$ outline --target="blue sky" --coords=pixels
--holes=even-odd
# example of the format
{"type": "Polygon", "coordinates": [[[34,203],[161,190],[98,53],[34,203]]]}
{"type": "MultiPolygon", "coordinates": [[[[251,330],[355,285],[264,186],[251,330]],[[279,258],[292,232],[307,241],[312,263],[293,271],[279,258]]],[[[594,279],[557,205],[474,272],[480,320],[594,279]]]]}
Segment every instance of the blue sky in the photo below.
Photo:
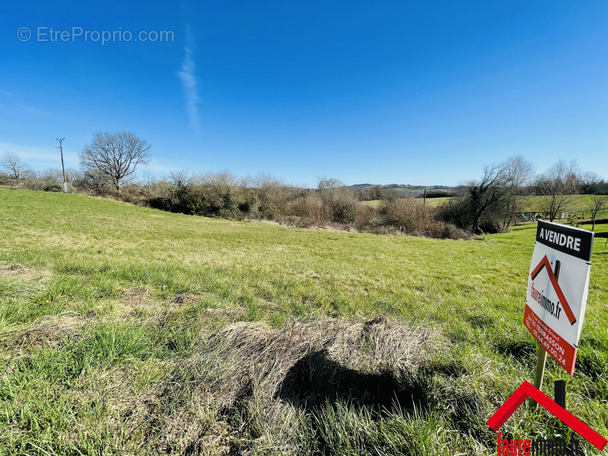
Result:
{"type": "Polygon", "coordinates": [[[208,1],[198,2],[36,1],[2,2],[0,13],[0,152],[15,151],[36,170],[60,167],[55,138],[64,136],[67,167],[79,168],[78,155],[96,132],[130,131],[152,144],[150,165],[139,173],[140,177],[165,174],[174,169],[188,169],[198,173],[228,170],[239,176],[270,174],[289,183],[313,186],[319,177],[334,177],[348,184],[363,183],[457,184],[479,176],[484,165],[522,154],[541,172],[560,159],[577,160],[579,167],[608,179],[608,2],[419,2],[397,1],[208,1]],[[135,41],[141,30],[151,36],[169,31],[164,41],[135,41]],[[114,41],[102,43],[102,32],[113,33],[114,41]],[[53,38],[51,30],[66,33],[53,38]]]}

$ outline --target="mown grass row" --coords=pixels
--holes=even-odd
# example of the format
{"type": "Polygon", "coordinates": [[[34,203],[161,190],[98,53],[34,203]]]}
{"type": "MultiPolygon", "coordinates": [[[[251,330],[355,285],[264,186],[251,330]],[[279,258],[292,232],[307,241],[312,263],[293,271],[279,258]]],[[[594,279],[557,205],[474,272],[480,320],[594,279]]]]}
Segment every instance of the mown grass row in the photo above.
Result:
{"type": "MultiPolygon", "coordinates": [[[[484,422],[523,380],[532,379],[536,345],[521,322],[528,268],[533,247],[534,227],[518,227],[512,232],[473,241],[454,241],[288,228],[269,223],[228,221],[172,214],[90,197],[0,189],[0,454],[239,454],[444,454],[448,448],[456,454],[491,453],[494,434],[484,422]],[[265,366],[251,364],[239,394],[227,395],[230,385],[222,374],[240,354],[210,343],[235,325],[265,325],[264,338],[242,342],[266,351],[285,329],[316,322],[343,322],[345,328],[372,320],[388,322],[389,327],[429,328],[437,336],[406,376],[395,362],[347,368],[368,375],[391,375],[400,386],[413,381],[426,386],[425,400],[379,412],[362,397],[370,392],[352,392],[351,396],[328,394],[325,402],[309,407],[302,396],[289,403],[261,386],[265,366]]],[[[595,243],[588,307],[575,376],[570,378],[549,361],[546,389],[555,378],[568,378],[568,408],[603,435],[608,435],[608,343],[606,303],[608,296],[607,249],[601,241],[595,243]]],[[[502,429],[510,436],[554,436],[567,433],[565,427],[539,410],[525,406],[502,429]]],[[[309,372],[323,372],[330,361],[346,368],[373,348],[363,332],[352,341],[353,358],[310,359],[309,372]]],[[[321,342],[306,347],[310,355],[324,350],[321,342]]]]}

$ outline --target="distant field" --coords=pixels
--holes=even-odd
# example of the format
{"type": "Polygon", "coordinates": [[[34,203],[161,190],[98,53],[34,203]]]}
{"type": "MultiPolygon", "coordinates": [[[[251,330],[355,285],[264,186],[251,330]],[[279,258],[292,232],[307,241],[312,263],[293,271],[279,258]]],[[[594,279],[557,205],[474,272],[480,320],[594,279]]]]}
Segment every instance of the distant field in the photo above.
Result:
{"type": "MultiPolygon", "coordinates": [[[[450,197],[440,197],[438,198],[427,198],[427,204],[428,204],[433,207],[437,207],[446,202],[450,200],[450,197]]],[[[380,207],[382,202],[381,200],[373,200],[369,201],[363,201],[362,204],[367,205],[373,207],[380,207]]],[[[422,201],[422,199],[419,200],[422,201]]]]}
{"type": "MultiPolygon", "coordinates": [[[[575,212],[580,213],[587,217],[589,216],[590,195],[572,195],[565,206],[563,212],[575,212]]],[[[543,206],[543,201],[544,197],[540,196],[527,196],[522,198],[524,202],[523,209],[525,211],[529,211],[540,212],[544,211],[543,206]]],[[[434,207],[438,207],[452,199],[449,197],[441,197],[439,198],[427,198],[427,204],[434,207]]],[[[372,201],[365,201],[364,204],[374,207],[379,207],[381,203],[380,199],[372,201]]],[[[608,216],[608,210],[603,210],[600,215],[603,217],[608,216]]]]}
{"type": "Polygon", "coordinates": [[[428,198],[427,200],[427,204],[433,207],[438,207],[447,202],[452,198],[450,197],[441,197],[439,198],[428,198]]]}
{"type": "MultiPolygon", "coordinates": [[[[523,380],[532,380],[536,346],[522,323],[523,303],[535,232],[534,225],[468,242],[288,228],[271,223],[230,221],[173,214],[81,195],[0,189],[0,454],[62,455],[67,454],[333,454],[446,454],[494,454],[496,435],[484,422],[523,380]],[[393,382],[407,389],[400,407],[377,408],[371,391],[389,387],[393,382]]],[[[595,242],[588,306],[575,375],[571,378],[549,360],[545,391],[558,378],[568,379],[568,409],[604,436],[608,435],[608,246],[595,242]]],[[[501,429],[506,436],[552,437],[566,433],[565,427],[542,410],[522,406],[501,429]]]]}
{"type": "Polygon", "coordinates": [[[382,202],[381,200],[373,200],[369,201],[362,201],[362,204],[368,206],[377,208],[381,206],[382,202]]]}
{"type": "MultiPolygon", "coordinates": [[[[590,195],[572,195],[564,208],[564,212],[582,212],[589,213],[590,195]]],[[[525,204],[524,206],[526,211],[543,211],[543,197],[539,196],[530,196],[524,198],[525,204]]]]}

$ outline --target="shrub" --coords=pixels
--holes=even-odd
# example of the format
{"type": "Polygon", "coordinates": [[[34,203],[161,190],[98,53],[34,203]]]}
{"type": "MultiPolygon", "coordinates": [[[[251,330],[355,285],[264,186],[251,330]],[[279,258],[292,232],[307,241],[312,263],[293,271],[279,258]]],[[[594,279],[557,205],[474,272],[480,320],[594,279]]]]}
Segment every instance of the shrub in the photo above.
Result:
{"type": "Polygon", "coordinates": [[[467,199],[460,197],[451,198],[451,199],[439,207],[437,213],[437,217],[438,219],[462,229],[466,229],[471,226],[472,222],[470,214],[471,214],[470,208],[467,199]]]}
{"type": "Polygon", "coordinates": [[[73,182],[74,186],[80,191],[96,195],[111,196],[115,196],[116,192],[109,181],[106,176],[99,172],[94,170],[90,170],[85,172],[75,180],[73,182]]]}
{"type": "Polygon", "coordinates": [[[40,174],[33,171],[29,170],[23,173],[23,187],[31,190],[44,191],[59,192],[63,191],[63,176],[60,170],[49,169],[40,174]]]}
{"type": "Polygon", "coordinates": [[[434,213],[434,209],[411,197],[397,199],[386,203],[382,211],[385,219],[385,224],[397,227],[404,232],[409,234],[418,233],[422,233],[432,220],[434,213]]]}
{"type": "Polygon", "coordinates": [[[285,215],[290,216],[304,217],[309,219],[319,221],[324,219],[324,207],[322,199],[317,194],[309,194],[305,196],[302,196],[286,204],[285,209],[285,215]]]}
{"type": "Polygon", "coordinates": [[[188,214],[195,214],[203,212],[203,205],[202,201],[195,191],[192,185],[179,182],[177,184],[165,189],[159,196],[152,197],[147,201],[151,207],[172,212],[188,214]]]}
{"type": "Polygon", "coordinates": [[[268,176],[263,175],[254,179],[253,186],[258,202],[258,207],[257,211],[260,218],[271,219],[277,216],[281,212],[281,208],[291,199],[293,199],[293,195],[291,195],[289,189],[278,181],[268,176]]]}
{"type": "Polygon", "coordinates": [[[426,195],[427,198],[432,198],[451,197],[456,196],[456,192],[454,191],[437,189],[435,190],[429,190],[426,195]]]}
{"type": "Polygon", "coordinates": [[[324,200],[324,207],[326,218],[333,222],[340,223],[355,223],[357,208],[360,204],[350,192],[341,191],[337,191],[332,193],[324,200]]]}
{"type": "Polygon", "coordinates": [[[120,195],[121,200],[132,204],[141,205],[146,205],[149,198],[148,192],[140,185],[129,185],[122,188],[120,195]]]}
{"type": "Polygon", "coordinates": [[[434,220],[429,223],[426,228],[424,232],[424,236],[440,239],[450,239],[454,240],[467,239],[471,239],[472,237],[471,233],[465,230],[459,228],[451,224],[440,221],[434,220]]]}
{"type": "Polygon", "coordinates": [[[373,207],[361,204],[357,204],[355,212],[355,226],[359,229],[363,230],[378,227],[383,223],[382,218],[378,216],[378,211],[373,207]]]}

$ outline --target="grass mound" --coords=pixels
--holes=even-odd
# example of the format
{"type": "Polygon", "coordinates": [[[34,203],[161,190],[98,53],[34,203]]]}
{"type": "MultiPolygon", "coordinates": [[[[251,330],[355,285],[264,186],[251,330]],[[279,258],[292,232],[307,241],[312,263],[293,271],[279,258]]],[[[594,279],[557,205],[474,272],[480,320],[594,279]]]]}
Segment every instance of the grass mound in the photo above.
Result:
{"type": "Polygon", "coordinates": [[[304,323],[296,322],[279,329],[273,329],[262,323],[235,323],[210,336],[203,333],[192,355],[176,368],[168,388],[162,393],[164,408],[181,409],[179,413],[184,421],[178,436],[169,434],[164,445],[181,441],[181,447],[202,452],[205,442],[212,441],[208,432],[223,431],[224,445],[214,444],[214,448],[241,452],[269,450],[273,453],[334,453],[325,433],[334,434],[324,416],[329,412],[341,416],[354,412],[376,423],[394,418],[426,406],[426,390],[418,371],[423,366],[432,346],[437,346],[438,335],[427,328],[393,323],[384,317],[363,323],[349,320],[323,320],[304,323]],[[208,422],[217,424],[209,429],[208,422]]]}

